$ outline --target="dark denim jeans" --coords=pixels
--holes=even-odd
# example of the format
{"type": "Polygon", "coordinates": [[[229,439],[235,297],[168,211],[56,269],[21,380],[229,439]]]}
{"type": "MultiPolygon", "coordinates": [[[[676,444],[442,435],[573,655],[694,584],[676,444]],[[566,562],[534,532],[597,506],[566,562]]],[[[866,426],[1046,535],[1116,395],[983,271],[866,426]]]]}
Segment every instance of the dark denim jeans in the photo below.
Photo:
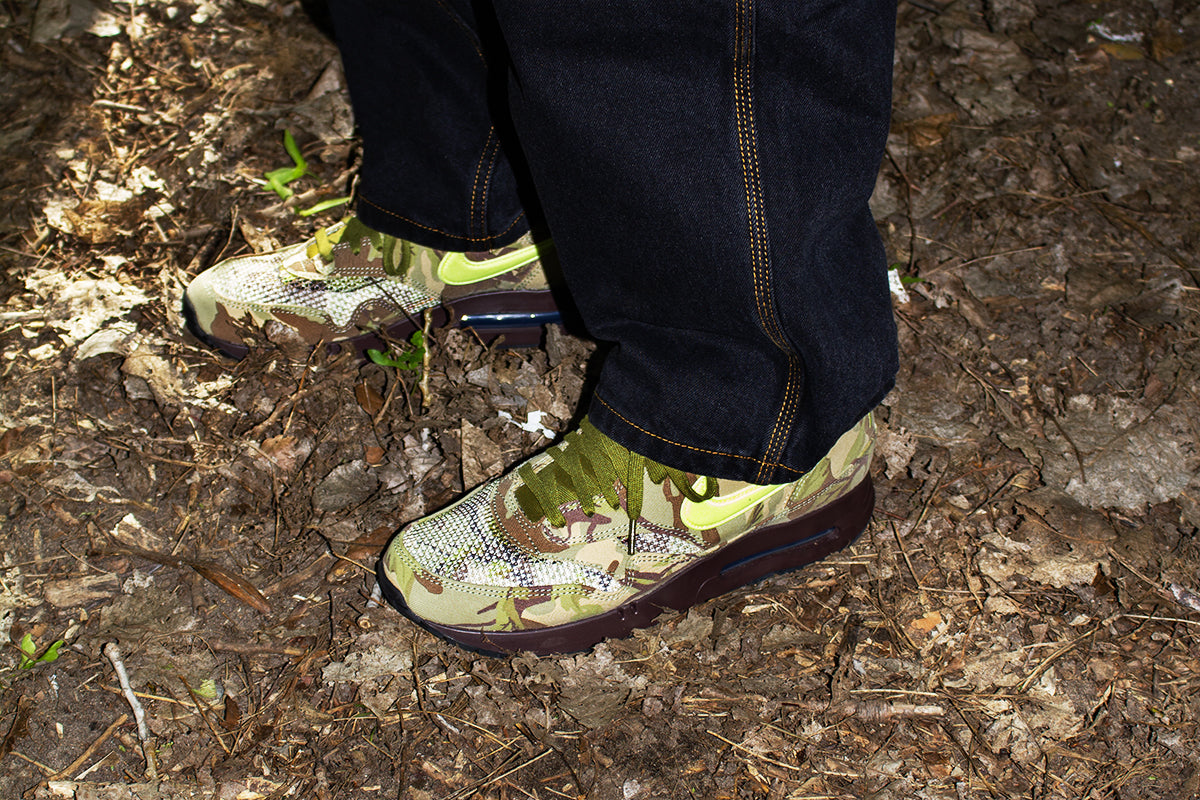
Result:
{"type": "Polygon", "coordinates": [[[588,413],[598,428],[636,452],[691,472],[763,483],[791,481],[823,456],[837,437],[877,404],[892,386],[899,363],[882,247],[868,205],[889,122],[895,0],[334,0],[332,9],[365,151],[358,214],[367,224],[420,243],[455,249],[494,248],[543,223],[555,240],[567,286],[591,334],[612,344],[588,413]]]}

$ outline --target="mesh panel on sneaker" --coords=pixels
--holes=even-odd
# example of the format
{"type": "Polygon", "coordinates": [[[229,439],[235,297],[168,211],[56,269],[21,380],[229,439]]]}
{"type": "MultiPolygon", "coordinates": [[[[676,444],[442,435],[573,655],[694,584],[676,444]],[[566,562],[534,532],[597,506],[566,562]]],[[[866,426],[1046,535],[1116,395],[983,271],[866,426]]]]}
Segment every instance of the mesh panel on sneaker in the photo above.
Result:
{"type": "Polygon", "coordinates": [[[276,270],[248,269],[243,271],[231,270],[214,281],[215,290],[231,305],[237,305],[266,314],[283,309],[306,315],[316,311],[323,312],[337,329],[344,329],[352,323],[356,313],[366,304],[383,295],[410,313],[415,313],[436,303],[438,298],[407,285],[382,279],[351,277],[334,277],[324,281],[315,281],[299,279],[281,280],[276,270]]]}
{"type": "Polygon", "coordinates": [[[552,554],[535,553],[522,548],[507,535],[491,510],[497,499],[499,481],[493,481],[451,508],[410,528],[404,543],[414,567],[470,584],[512,587],[533,587],[581,585],[603,592],[618,589],[619,585],[607,572],[588,564],[554,558],[552,554]]]}

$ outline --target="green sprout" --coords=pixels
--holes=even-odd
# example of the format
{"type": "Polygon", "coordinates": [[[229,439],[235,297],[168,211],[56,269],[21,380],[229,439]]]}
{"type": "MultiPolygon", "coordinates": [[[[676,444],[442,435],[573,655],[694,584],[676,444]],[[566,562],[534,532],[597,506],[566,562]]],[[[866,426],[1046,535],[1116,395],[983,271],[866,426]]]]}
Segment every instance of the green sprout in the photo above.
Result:
{"type": "Polygon", "coordinates": [[[371,361],[381,366],[386,366],[409,371],[419,371],[422,367],[425,354],[425,338],[422,330],[415,330],[408,341],[412,349],[404,349],[394,356],[389,353],[376,349],[367,349],[367,354],[371,361]]]}
{"type": "Polygon", "coordinates": [[[17,669],[24,670],[31,669],[41,663],[52,663],[58,659],[60,647],[64,644],[64,640],[56,640],[41,656],[37,656],[37,647],[31,634],[26,633],[19,644],[21,656],[17,669]]]}
{"type": "Polygon", "coordinates": [[[321,201],[307,208],[299,210],[295,213],[302,217],[308,217],[339,206],[349,203],[352,198],[348,196],[333,198],[321,201]]]}
{"type": "Polygon", "coordinates": [[[889,266],[889,271],[897,273],[901,284],[906,286],[926,282],[923,278],[916,276],[904,274],[901,271],[904,265],[898,262],[889,266]]]}
{"type": "MultiPolygon", "coordinates": [[[[294,196],[294,192],[288,185],[307,175],[307,164],[290,130],[284,130],[284,148],[294,164],[290,167],[284,167],[264,173],[266,187],[274,191],[280,199],[285,201],[294,196]]],[[[332,209],[350,202],[351,197],[347,196],[323,200],[307,208],[296,210],[297,216],[308,217],[332,209]]]]}
{"type": "Polygon", "coordinates": [[[287,186],[307,174],[307,163],[300,151],[290,130],[284,130],[284,147],[293,162],[293,166],[280,168],[264,173],[267,187],[275,191],[282,200],[287,200],[295,193],[287,186]]]}

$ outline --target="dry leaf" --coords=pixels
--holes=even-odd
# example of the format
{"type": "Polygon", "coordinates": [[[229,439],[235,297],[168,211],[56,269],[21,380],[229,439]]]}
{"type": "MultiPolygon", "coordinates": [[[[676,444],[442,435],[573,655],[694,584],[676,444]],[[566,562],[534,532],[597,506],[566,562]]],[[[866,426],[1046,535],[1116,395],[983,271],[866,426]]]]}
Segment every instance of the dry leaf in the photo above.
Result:
{"type": "Polygon", "coordinates": [[[1123,61],[1132,61],[1144,59],[1145,55],[1141,49],[1135,46],[1119,42],[1106,41],[1099,45],[1100,49],[1116,59],[1123,61]]]}
{"type": "Polygon", "coordinates": [[[260,450],[284,473],[289,475],[295,472],[299,465],[306,459],[313,449],[313,442],[308,439],[302,440],[295,436],[287,435],[280,435],[264,440],[260,450]]]}
{"type": "Polygon", "coordinates": [[[130,513],[120,520],[111,531],[112,538],[124,545],[138,549],[156,552],[166,548],[166,541],[156,534],[146,529],[134,515],[130,513]]]}
{"type": "Polygon", "coordinates": [[[165,358],[152,350],[150,346],[140,345],[121,364],[121,371],[126,374],[144,380],[149,387],[157,403],[162,407],[182,401],[185,395],[181,379],[177,372],[165,358]]]}
{"type": "Polygon", "coordinates": [[[933,611],[909,623],[909,628],[915,632],[925,635],[930,633],[943,622],[943,617],[939,612],[933,611]]]}
{"type": "Polygon", "coordinates": [[[222,724],[228,731],[236,730],[240,722],[241,716],[239,707],[235,700],[230,696],[227,693],[224,698],[224,710],[222,724]]]}
{"type": "Polygon", "coordinates": [[[464,420],[461,424],[462,464],[463,487],[471,488],[500,473],[503,468],[502,452],[500,446],[491,440],[483,430],[464,420]]]}
{"type": "Polygon", "coordinates": [[[914,146],[920,148],[926,148],[935,146],[941,143],[949,132],[951,125],[958,117],[957,111],[949,113],[930,115],[907,123],[903,126],[907,132],[909,142],[914,146]]]}
{"type": "Polygon", "coordinates": [[[355,397],[362,410],[369,416],[374,417],[382,410],[384,401],[381,395],[371,386],[363,381],[355,385],[355,397]]]}
{"type": "Polygon", "coordinates": [[[43,586],[43,595],[46,601],[57,608],[69,608],[86,605],[97,601],[110,599],[120,593],[120,585],[116,575],[94,575],[74,576],[70,578],[48,582],[43,586]]]}
{"type": "Polygon", "coordinates": [[[1156,61],[1160,62],[1184,49],[1185,43],[1182,37],[1172,26],[1169,20],[1161,19],[1156,23],[1154,32],[1151,37],[1150,42],[1151,57],[1156,61]]]}
{"type": "Polygon", "coordinates": [[[231,573],[218,565],[208,562],[188,562],[197,573],[217,586],[227,593],[266,615],[272,612],[271,606],[258,589],[246,579],[231,573]]]}

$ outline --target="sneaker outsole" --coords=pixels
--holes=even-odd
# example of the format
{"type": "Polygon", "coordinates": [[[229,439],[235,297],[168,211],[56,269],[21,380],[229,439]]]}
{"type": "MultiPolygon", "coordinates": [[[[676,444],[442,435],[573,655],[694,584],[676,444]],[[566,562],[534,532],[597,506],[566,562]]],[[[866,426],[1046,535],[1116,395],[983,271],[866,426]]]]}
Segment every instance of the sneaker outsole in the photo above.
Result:
{"type": "Polygon", "coordinates": [[[424,629],[453,644],[484,655],[501,657],[522,651],[545,655],[587,651],[606,638],[624,638],[635,629],[650,626],[664,612],[683,612],[697,604],[778,573],[786,572],[804,567],[850,545],[866,527],[873,512],[875,492],[869,475],[846,495],[804,517],[755,531],[703,558],[613,610],[586,619],[562,625],[516,631],[490,632],[441,625],[419,617],[409,608],[400,591],[388,580],[381,558],[375,571],[382,595],[397,610],[424,629]]]}

